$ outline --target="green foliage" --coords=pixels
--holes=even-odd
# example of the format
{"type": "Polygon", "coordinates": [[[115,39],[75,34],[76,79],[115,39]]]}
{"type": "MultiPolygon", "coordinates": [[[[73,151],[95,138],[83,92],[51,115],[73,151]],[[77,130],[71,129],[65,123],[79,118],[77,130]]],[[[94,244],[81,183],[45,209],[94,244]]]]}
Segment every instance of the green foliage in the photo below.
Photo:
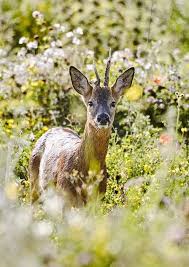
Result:
{"type": "MultiPolygon", "coordinates": [[[[74,31],[78,26],[82,27],[85,37],[83,42],[88,48],[93,50],[100,56],[106,54],[107,48],[111,46],[113,50],[125,49],[125,46],[135,48],[139,45],[152,40],[157,41],[160,39],[168,43],[172,46],[172,50],[175,46],[179,46],[186,52],[188,48],[188,35],[187,26],[188,22],[187,5],[187,0],[181,2],[180,0],[173,1],[169,0],[165,6],[163,0],[157,2],[148,0],[142,1],[138,0],[134,1],[111,1],[107,0],[99,1],[94,0],[88,1],[86,6],[84,1],[76,1],[70,0],[65,1],[57,0],[40,1],[22,0],[8,1],[2,0],[0,4],[1,19],[0,20],[2,26],[1,41],[2,44],[8,44],[9,50],[18,45],[18,40],[23,36],[31,38],[39,34],[38,27],[35,23],[31,15],[33,11],[37,10],[41,12],[45,15],[48,26],[52,23],[59,23],[64,25],[68,31],[74,31]],[[169,42],[170,38],[175,42],[169,42]],[[176,34],[177,38],[173,38],[176,34]]],[[[45,33],[44,27],[41,27],[41,33],[45,33]]]]}

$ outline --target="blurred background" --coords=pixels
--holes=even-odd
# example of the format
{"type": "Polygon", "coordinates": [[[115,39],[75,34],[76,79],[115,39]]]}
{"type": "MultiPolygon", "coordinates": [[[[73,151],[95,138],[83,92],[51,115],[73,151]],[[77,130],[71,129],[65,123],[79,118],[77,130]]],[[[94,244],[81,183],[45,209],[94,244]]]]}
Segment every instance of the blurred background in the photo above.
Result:
{"type": "Polygon", "coordinates": [[[2,46],[8,46],[10,52],[19,45],[19,39],[23,36],[32,38],[39,33],[32,17],[32,11],[37,10],[43,13],[45,17],[47,25],[52,25],[52,23],[59,23],[63,25],[67,31],[74,31],[79,25],[83,30],[84,38],[82,43],[90,49],[94,50],[96,55],[101,56],[106,55],[108,46],[115,50],[119,50],[128,47],[135,49],[140,44],[146,42],[162,40],[168,44],[170,49],[178,46],[185,53],[188,49],[189,38],[188,27],[188,13],[189,5],[187,0],[169,0],[165,2],[162,0],[158,1],[150,0],[139,1],[141,0],[113,1],[109,0],[97,1],[90,0],[86,1],[76,1],[68,0],[64,1],[54,0],[41,1],[19,0],[11,1],[9,0],[5,1],[1,0],[1,15],[0,19],[1,31],[0,41],[2,46]]]}

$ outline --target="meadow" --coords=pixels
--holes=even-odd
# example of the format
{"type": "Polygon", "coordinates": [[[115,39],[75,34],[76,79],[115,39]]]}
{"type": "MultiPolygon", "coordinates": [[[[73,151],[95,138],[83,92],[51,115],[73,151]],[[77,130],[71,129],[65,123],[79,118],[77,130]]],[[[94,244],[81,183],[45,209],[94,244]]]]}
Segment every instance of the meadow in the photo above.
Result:
{"type": "Polygon", "coordinates": [[[187,0],[181,0],[155,1],[89,0],[85,1],[61,0],[34,1],[26,0],[0,0],[0,267],[42,267],[79,266],[102,267],[158,267],[189,266],[189,74],[189,5],[187,0]],[[90,181],[86,189],[91,199],[85,207],[66,209],[64,201],[53,188],[49,188],[42,202],[30,203],[30,182],[28,174],[28,162],[33,147],[38,138],[50,128],[58,126],[70,127],[82,136],[86,119],[86,108],[77,93],[73,90],[69,75],[69,66],[74,65],[84,73],[91,81],[95,80],[93,65],[94,59],[100,76],[103,77],[109,49],[112,48],[112,63],[110,73],[110,85],[125,69],[135,66],[135,75],[132,87],[126,90],[118,105],[106,161],[109,176],[106,194],[101,201],[93,197],[96,184],[90,181]]]}

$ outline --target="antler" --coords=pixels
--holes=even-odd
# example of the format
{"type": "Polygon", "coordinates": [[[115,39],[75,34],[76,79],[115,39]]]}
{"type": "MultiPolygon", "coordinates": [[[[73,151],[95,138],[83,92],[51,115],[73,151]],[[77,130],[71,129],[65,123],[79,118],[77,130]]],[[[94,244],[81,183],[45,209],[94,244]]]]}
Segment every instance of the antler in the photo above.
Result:
{"type": "Polygon", "coordinates": [[[111,47],[109,50],[109,56],[106,67],[105,73],[104,86],[107,87],[108,87],[109,81],[110,66],[111,64],[111,47]]]}
{"type": "Polygon", "coordinates": [[[96,76],[96,80],[97,79],[95,83],[96,85],[100,85],[100,77],[99,77],[97,69],[94,61],[93,62],[93,68],[96,76]]]}

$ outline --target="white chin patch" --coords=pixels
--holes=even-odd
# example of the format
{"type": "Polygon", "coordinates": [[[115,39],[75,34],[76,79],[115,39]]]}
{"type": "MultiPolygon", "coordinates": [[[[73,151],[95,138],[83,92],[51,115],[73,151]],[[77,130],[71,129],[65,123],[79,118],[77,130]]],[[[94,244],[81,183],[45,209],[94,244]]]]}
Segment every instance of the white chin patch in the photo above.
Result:
{"type": "Polygon", "coordinates": [[[109,124],[102,125],[98,124],[98,128],[101,129],[105,129],[109,128],[109,124]]]}

